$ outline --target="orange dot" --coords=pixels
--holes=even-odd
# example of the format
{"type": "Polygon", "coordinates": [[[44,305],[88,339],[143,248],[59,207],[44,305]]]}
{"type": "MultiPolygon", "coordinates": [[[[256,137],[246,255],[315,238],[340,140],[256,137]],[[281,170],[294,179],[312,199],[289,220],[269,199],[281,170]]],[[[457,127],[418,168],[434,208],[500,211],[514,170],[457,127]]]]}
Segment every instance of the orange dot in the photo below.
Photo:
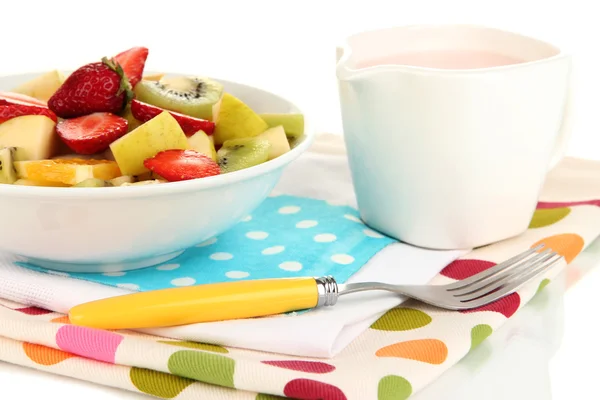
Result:
{"type": "Polygon", "coordinates": [[[381,357],[393,357],[410,359],[424,362],[432,364],[441,364],[446,360],[448,353],[448,349],[444,342],[436,339],[423,339],[421,340],[416,340],[396,343],[382,348],[376,352],[376,356],[381,357]]]}
{"type": "Polygon", "coordinates": [[[570,234],[561,234],[548,237],[540,240],[533,244],[532,248],[543,243],[547,247],[548,247],[565,258],[566,262],[569,263],[583,250],[584,245],[584,241],[582,237],[576,234],[568,233],[570,234]]]}
{"type": "Polygon", "coordinates": [[[56,323],[70,324],[70,321],[68,316],[66,315],[64,316],[58,317],[51,320],[51,322],[56,323]]]}
{"type": "Polygon", "coordinates": [[[67,359],[71,358],[76,356],[69,353],[65,352],[52,348],[36,344],[24,342],[23,345],[23,349],[28,358],[34,362],[41,365],[49,366],[57,364],[67,359]]]}

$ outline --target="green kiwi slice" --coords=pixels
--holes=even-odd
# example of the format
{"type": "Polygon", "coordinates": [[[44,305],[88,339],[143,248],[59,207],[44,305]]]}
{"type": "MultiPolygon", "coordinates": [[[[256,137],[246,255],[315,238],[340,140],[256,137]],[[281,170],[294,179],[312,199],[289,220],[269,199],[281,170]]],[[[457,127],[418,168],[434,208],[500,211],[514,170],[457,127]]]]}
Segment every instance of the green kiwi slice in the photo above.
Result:
{"type": "Polygon", "coordinates": [[[218,162],[221,169],[222,173],[227,173],[251,167],[265,162],[268,160],[271,143],[265,139],[254,137],[246,138],[234,139],[225,141],[223,145],[217,152],[218,162]]]}
{"type": "Polygon", "coordinates": [[[17,174],[13,163],[15,160],[15,154],[17,150],[14,146],[0,149],[0,183],[5,184],[12,184],[17,181],[17,174]]]}
{"type": "Polygon", "coordinates": [[[134,91],[136,97],[139,101],[154,105],[161,108],[177,112],[198,118],[212,120],[214,115],[218,114],[218,105],[223,93],[223,86],[219,83],[206,77],[178,77],[165,77],[157,81],[142,80],[136,86],[134,91]]]}

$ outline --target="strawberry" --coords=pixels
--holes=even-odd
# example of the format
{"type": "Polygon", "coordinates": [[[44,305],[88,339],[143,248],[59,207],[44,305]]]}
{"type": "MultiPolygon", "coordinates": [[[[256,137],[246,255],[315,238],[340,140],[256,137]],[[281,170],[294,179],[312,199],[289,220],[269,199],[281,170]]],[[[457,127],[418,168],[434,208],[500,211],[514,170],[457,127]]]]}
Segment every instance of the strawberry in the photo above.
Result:
{"type": "Polygon", "coordinates": [[[16,117],[28,115],[43,115],[51,119],[55,122],[57,121],[57,117],[52,111],[47,108],[38,106],[32,106],[16,103],[5,103],[8,105],[2,105],[2,99],[0,99],[0,123],[5,122],[5,121],[16,117]]]}
{"type": "MultiPolygon", "coordinates": [[[[215,127],[215,123],[207,120],[197,118],[174,112],[168,111],[177,121],[184,132],[187,136],[191,136],[200,130],[204,131],[207,135],[211,135],[214,131],[215,127]]],[[[131,103],[131,110],[133,117],[142,122],[145,122],[155,117],[165,111],[161,108],[142,102],[134,98],[131,103]]]]}
{"type": "Polygon", "coordinates": [[[0,105],[21,104],[28,105],[32,105],[40,107],[48,107],[46,102],[37,99],[29,96],[17,93],[9,92],[4,92],[0,91],[0,105]]]}
{"type": "Polygon", "coordinates": [[[48,107],[57,115],[62,118],[72,118],[99,112],[120,113],[133,96],[131,86],[120,65],[105,57],[99,62],[87,64],[73,72],[48,101],[48,107]]]}
{"type": "Polygon", "coordinates": [[[113,60],[120,64],[131,85],[132,89],[141,80],[149,50],[144,47],[134,47],[115,56],[113,60]]]}
{"type": "Polygon", "coordinates": [[[116,115],[109,113],[102,112],[65,120],[61,120],[56,127],[56,131],[58,135],[66,145],[76,153],[86,155],[98,153],[107,149],[111,143],[127,133],[128,124],[127,120],[116,115]]]}
{"type": "Polygon", "coordinates": [[[184,150],[174,149],[160,152],[153,157],[144,161],[144,166],[153,172],[170,182],[202,178],[220,174],[220,169],[218,164],[210,158],[202,154],[192,150],[184,150]]]}

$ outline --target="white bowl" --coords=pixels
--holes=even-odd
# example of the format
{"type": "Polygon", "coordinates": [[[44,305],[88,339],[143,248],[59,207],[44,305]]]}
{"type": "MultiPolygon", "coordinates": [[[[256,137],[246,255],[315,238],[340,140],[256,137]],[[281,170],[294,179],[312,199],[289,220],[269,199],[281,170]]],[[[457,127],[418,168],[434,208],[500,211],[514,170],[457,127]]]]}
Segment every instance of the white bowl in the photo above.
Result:
{"type": "MultiPolygon", "coordinates": [[[[122,271],[152,266],[176,257],[186,249],[224,232],[256,209],[265,199],[277,183],[285,167],[309,147],[315,135],[305,120],[305,136],[291,151],[275,159],[254,167],[213,177],[157,185],[101,188],[53,188],[0,184],[0,209],[3,213],[0,234],[0,251],[25,258],[31,264],[50,269],[72,272],[107,272],[122,271]]],[[[289,113],[302,112],[291,102],[272,93],[245,85],[219,79],[227,91],[243,100],[257,112],[289,113]]],[[[38,75],[36,74],[0,77],[0,90],[7,90],[38,75]]]]}

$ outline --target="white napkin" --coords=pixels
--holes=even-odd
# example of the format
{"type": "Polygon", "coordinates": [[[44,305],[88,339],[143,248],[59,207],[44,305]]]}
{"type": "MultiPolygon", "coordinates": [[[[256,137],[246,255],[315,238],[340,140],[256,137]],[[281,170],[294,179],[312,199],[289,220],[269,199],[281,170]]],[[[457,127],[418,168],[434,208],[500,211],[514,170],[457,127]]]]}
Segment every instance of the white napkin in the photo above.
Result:
{"type": "MultiPolygon", "coordinates": [[[[323,308],[296,315],[197,324],[178,327],[143,330],[143,332],[172,338],[217,344],[241,348],[301,356],[330,358],[334,356],[365,330],[385,312],[403,302],[406,298],[385,292],[364,292],[342,297],[335,307],[323,308]]],[[[357,208],[342,138],[338,135],[322,134],[317,137],[312,148],[287,168],[274,192],[323,199],[340,204],[346,204],[357,208]]],[[[65,313],[75,304],[131,293],[127,290],[71,278],[57,272],[46,274],[15,266],[11,256],[0,255],[0,298],[65,313]]],[[[351,277],[347,282],[378,281],[393,284],[427,284],[442,268],[467,251],[435,251],[418,248],[401,243],[395,243],[387,247],[375,256],[358,272],[351,277]]]]}

